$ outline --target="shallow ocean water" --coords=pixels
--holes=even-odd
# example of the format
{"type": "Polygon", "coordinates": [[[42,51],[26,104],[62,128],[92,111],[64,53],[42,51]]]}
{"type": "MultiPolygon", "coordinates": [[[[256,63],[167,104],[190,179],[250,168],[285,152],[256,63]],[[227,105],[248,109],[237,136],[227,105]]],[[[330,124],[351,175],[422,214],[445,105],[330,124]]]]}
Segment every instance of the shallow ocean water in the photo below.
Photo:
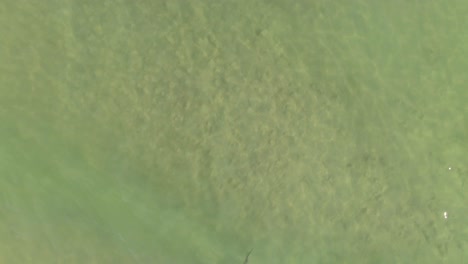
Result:
{"type": "Polygon", "coordinates": [[[362,0],[351,3],[344,1],[299,1],[294,4],[284,1],[226,1],[222,3],[171,1],[43,1],[34,4],[8,0],[0,5],[0,58],[0,196],[0,262],[14,263],[242,263],[252,248],[248,263],[461,263],[468,257],[467,196],[468,105],[467,70],[466,4],[459,0],[450,3],[394,1],[380,4],[362,0]]]}

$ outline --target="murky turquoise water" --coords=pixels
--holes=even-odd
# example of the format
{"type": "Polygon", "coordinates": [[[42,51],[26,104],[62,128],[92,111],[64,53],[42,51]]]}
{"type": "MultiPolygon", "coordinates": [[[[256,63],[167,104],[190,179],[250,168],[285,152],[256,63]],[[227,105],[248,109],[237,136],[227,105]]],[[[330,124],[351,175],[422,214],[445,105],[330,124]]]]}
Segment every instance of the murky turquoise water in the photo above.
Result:
{"type": "Polygon", "coordinates": [[[249,263],[461,263],[468,258],[468,197],[466,193],[468,177],[468,74],[467,3],[460,1],[353,1],[114,1],[3,1],[0,6],[0,263],[243,263],[250,249],[249,263]]]}

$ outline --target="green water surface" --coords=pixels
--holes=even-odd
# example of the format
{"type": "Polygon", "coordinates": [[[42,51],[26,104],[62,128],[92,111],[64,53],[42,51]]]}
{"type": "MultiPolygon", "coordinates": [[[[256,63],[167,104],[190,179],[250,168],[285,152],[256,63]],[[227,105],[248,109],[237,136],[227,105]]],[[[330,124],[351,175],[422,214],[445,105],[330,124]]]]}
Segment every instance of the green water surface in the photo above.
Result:
{"type": "Polygon", "coordinates": [[[306,0],[248,1],[117,0],[85,1],[70,0],[19,1],[8,0],[0,2],[0,263],[161,263],[165,264],[242,263],[251,248],[248,264],[339,263],[468,263],[468,33],[468,2],[459,0],[437,1],[306,0]]]}

